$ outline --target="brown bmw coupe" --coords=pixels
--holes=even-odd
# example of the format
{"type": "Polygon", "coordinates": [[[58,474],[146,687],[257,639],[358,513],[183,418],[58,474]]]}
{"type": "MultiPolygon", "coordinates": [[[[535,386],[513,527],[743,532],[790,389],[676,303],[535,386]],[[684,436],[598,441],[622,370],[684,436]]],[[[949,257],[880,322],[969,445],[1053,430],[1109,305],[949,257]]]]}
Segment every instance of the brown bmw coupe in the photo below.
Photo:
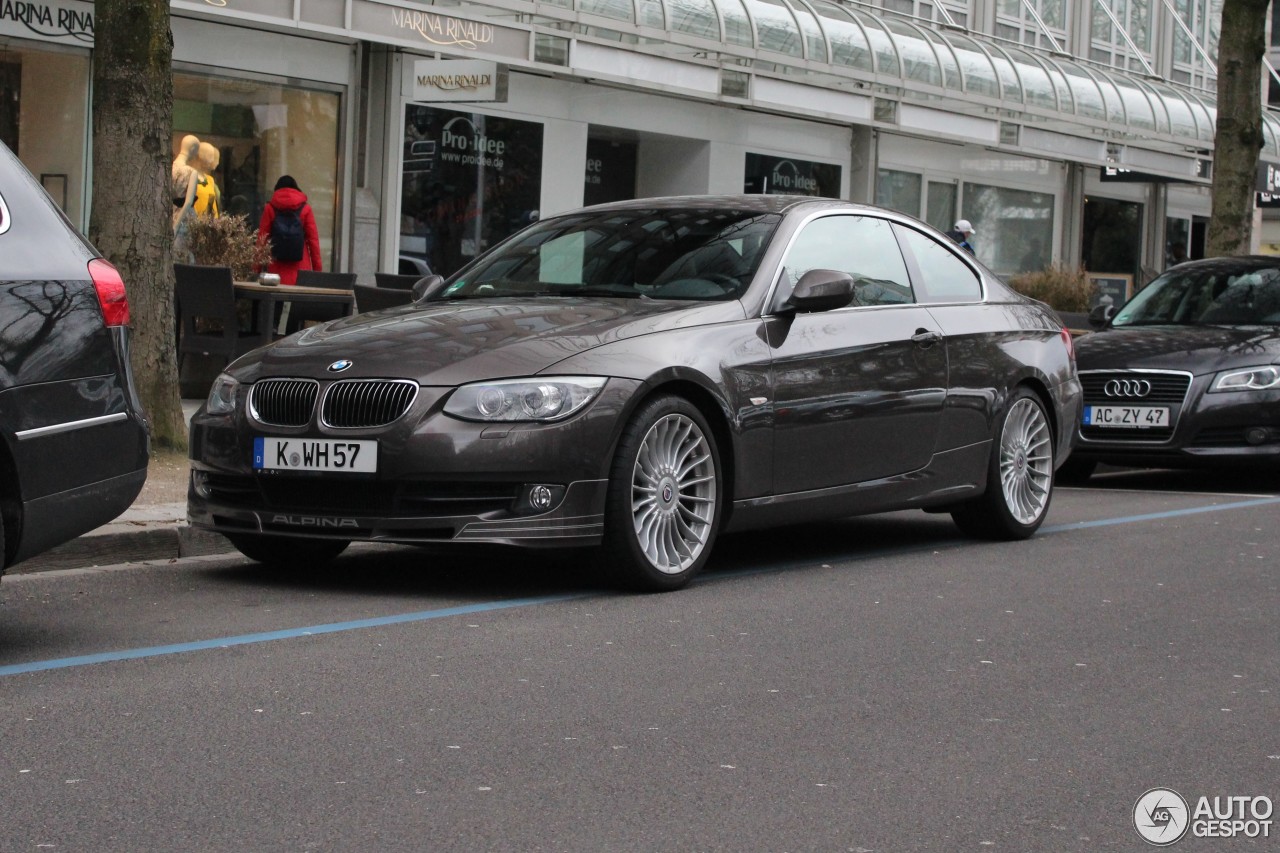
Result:
{"type": "Polygon", "coordinates": [[[1050,310],[1013,292],[942,234],[900,213],[835,200],[761,195],[646,199],[587,208],[538,221],[444,280],[425,279],[414,304],[329,322],[244,356],[219,377],[192,424],[189,520],[224,534],[246,555],[263,563],[304,568],[334,558],[352,541],[403,543],[500,543],[530,547],[589,546],[608,575],[632,589],[681,588],[705,565],[718,534],[744,529],[908,508],[950,513],[965,532],[1010,540],[1032,535],[1048,512],[1055,468],[1068,454],[1082,405],[1071,340],[1050,310]]]}

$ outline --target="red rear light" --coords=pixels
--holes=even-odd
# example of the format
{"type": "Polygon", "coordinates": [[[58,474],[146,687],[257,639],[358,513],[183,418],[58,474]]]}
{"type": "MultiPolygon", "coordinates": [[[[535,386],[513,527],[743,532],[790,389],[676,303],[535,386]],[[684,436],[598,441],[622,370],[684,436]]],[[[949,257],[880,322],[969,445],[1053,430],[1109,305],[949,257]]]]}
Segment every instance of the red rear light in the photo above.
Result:
{"type": "Polygon", "coordinates": [[[88,270],[94,285],[107,326],[126,326],[130,320],[129,306],[123,280],[116,268],[104,259],[94,259],[88,263],[88,270]]]}
{"type": "Polygon", "coordinates": [[[1060,334],[1066,347],[1070,359],[1073,364],[1075,361],[1075,357],[1073,337],[1070,331],[1064,327],[1060,330],[1060,334]]]}

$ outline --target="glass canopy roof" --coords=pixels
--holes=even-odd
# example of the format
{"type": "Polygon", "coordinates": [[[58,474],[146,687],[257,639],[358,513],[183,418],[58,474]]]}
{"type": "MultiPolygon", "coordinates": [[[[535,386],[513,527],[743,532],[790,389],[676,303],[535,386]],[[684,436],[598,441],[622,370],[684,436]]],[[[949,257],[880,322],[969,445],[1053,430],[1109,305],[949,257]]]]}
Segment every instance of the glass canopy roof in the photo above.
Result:
{"type": "MultiPolygon", "coordinates": [[[[850,69],[874,77],[875,82],[943,99],[951,92],[993,100],[996,107],[1017,110],[1031,108],[1108,125],[1142,137],[1159,134],[1211,145],[1214,135],[1213,99],[1114,69],[1104,69],[1061,56],[1041,54],[949,29],[930,29],[904,19],[877,16],[835,0],[551,0],[575,11],[755,51],[760,59],[778,66],[795,66],[797,72],[851,77],[850,69]]],[[[1264,112],[1265,151],[1280,156],[1280,122],[1264,112]]]]}

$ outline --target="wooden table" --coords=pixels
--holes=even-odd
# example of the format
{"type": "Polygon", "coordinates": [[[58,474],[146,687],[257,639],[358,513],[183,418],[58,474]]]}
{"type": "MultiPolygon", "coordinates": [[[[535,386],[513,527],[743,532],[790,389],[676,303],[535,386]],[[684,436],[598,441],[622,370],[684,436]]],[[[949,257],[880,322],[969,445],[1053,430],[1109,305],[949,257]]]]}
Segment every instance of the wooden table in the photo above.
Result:
{"type": "Polygon", "coordinates": [[[249,336],[257,335],[259,339],[258,345],[268,344],[279,334],[283,334],[288,318],[288,307],[291,302],[333,304],[339,305],[345,317],[353,314],[355,309],[354,290],[291,285],[266,285],[249,281],[234,281],[235,296],[253,302],[255,315],[254,330],[249,336]],[[281,313],[278,329],[275,320],[276,305],[286,306],[281,313]]]}

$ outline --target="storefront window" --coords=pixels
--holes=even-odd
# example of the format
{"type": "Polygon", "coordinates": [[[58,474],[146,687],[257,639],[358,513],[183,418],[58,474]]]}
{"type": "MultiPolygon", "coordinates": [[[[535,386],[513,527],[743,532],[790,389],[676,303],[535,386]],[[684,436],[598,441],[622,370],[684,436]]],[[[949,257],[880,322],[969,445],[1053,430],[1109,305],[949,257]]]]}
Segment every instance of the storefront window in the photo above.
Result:
{"type": "Polygon", "coordinates": [[[783,158],[760,154],[748,153],[745,159],[744,192],[750,193],[815,196],[833,198],[840,198],[841,166],[791,158],[783,158]]]}
{"type": "Polygon", "coordinates": [[[84,197],[90,60],[86,51],[35,49],[0,40],[0,138],[41,182],[74,223],[83,226],[85,219],[84,197]]]}
{"type": "Polygon", "coordinates": [[[1092,272],[1139,275],[1140,254],[1142,242],[1142,205],[1138,203],[1088,196],[1084,202],[1082,260],[1086,269],[1092,272]]]}
{"type": "Polygon", "coordinates": [[[956,207],[957,185],[952,183],[929,181],[928,186],[927,211],[926,221],[931,225],[941,231],[946,232],[951,230],[957,218],[955,214],[956,207]]]}
{"type": "Polygon", "coordinates": [[[918,217],[921,211],[922,178],[920,174],[887,169],[879,169],[877,174],[876,195],[876,205],[918,217]]]}
{"type": "Polygon", "coordinates": [[[183,137],[193,136],[216,147],[221,157],[212,174],[221,198],[221,213],[246,215],[255,231],[279,177],[290,174],[306,197],[315,217],[320,239],[323,268],[333,269],[337,220],[340,96],[336,93],[239,78],[233,79],[174,73],[173,156],[177,156],[183,137]]]}
{"type": "Polygon", "coordinates": [[[960,215],[974,223],[976,233],[972,240],[978,258],[997,273],[1008,274],[1042,269],[1050,262],[1052,255],[1054,224],[1054,198],[1052,194],[976,184],[965,184],[963,193],[964,201],[960,215]]]}
{"type": "Polygon", "coordinates": [[[1167,267],[1188,260],[1190,256],[1190,220],[1182,218],[1166,218],[1166,226],[1165,230],[1166,244],[1165,263],[1167,267]]]}
{"type": "Polygon", "coordinates": [[[410,104],[406,106],[400,239],[400,253],[425,258],[433,272],[448,276],[489,247],[537,219],[540,202],[543,141],[542,124],[410,104]]]}

